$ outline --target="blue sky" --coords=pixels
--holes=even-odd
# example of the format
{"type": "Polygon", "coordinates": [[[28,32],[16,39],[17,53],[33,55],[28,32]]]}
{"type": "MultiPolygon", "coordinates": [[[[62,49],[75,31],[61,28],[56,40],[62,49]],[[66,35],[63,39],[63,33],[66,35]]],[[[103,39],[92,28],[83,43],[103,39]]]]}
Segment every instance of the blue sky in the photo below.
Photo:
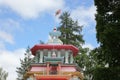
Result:
{"type": "Polygon", "coordinates": [[[35,45],[33,44],[38,44],[40,39],[41,40],[47,43],[49,33],[55,26],[59,26],[60,19],[59,21],[58,16],[56,17],[54,16],[56,10],[60,9],[63,11],[61,12],[68,11],[71,13],[71,17],[75,20],[77,20],[79,21],[79,25],[84,25],[83,30],[82,35],[83,33],[83,38],[85,41],[85,45],[84,43],[83,47],[88,47],[92,49],[98,46],[96,39],[95,24],[94,15],[96,12],[96,8],[95,8],[93,0],[0,0],[0,67],[2,67],[9,72],[9,75],[8,80],[15,80],[16,76],[15,70],[16,66],[19,66],[19,59],[24,57],[23,56],[24,52],[28,45],[31,47],[35,45]]]}

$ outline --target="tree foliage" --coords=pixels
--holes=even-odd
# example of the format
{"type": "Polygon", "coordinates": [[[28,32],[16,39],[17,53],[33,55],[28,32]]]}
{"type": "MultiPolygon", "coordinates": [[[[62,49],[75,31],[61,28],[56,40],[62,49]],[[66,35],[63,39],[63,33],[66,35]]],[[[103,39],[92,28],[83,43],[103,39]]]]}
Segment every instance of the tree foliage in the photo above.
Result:
{"type": "Polygon", "coordinates": [[[83,43],[84,45],[83,35],[81,34],[82,30],[82,27],[84,26],[79,26],[77,21],[75,21],[71,18],[69,13],[68,12],[64,12],[60,17],[61,22],[60,23],[60,27],[59,25],[58,29],[61,33],[60,39],[61,39],[64,44],[71,44],[79,48],[80,51],[78,55],[74,58],[76,63],[80,66],[81,69],[82,67],[84,74],[85,78],[88,80],[90,80],[90,78],[92,74],[89,74],[90,72],[91,67],[90,69],[91,66],[88,64],[90,64],[89,55],[87,55],[87,54],[89,50],[89,48],[82,48],[83,43]]]}
{"type": "Polygon", "coordinates": [[[93,80],[119,80],[120,78],[119,71],[120,73],[120,35],[119,37],[120,31],[120,0],[94,0],[95,2],[96,8],[97,6],[96,22],[97,37],[97,41],[100,43],[100,47],[96,49],[97,55],[97,62],[103,66],[97,66],[95,70],[94,71],[94,75],[93,80]],[[108,65],[107,67],[104,65],[108,65]]]}
{"type": "Polygon", "coordinates": [[[119,76],[120,72],[120,67],[114,67],[116,68],[113,67],[111,68],[99,67],[94,70],[94,75],[93,80],[120,80],[120,74],[119,76]]]}
{"type": "Polygon", "coordinates": [[[28,69],[33,60],[31,57],[31,54],[29,46],[26,50],[25,55],[24,53],[25,56],[23,60],[21,58],[20,61],[20,67],[15,68],[18,69],[16,71],[18,74],[17,80],[23,80],[23,77],[26,72],[28,69]]]}
{"type": "Polygon", "coordinates": [[[82,43],[83,45],[84,41],[81,34],[82,28],[83,27],[78,25],[78,21],[73,21],[73,19],[71,18],[69,13],[68,12],[64,12],[60,17],[61,22],[60,23],[60,27],[59,25],[58,29],[61,33],[60,39],[62,40],[64,44],[71,44],[75,46],[80,47],[81,45],[82,43]]]}
{"type": "Polygon", "coordinates": [[[0,69],[0,80],[7,80],[8,74],[8,73],[1,68],[0,69]]]}
{"type": "Polygon", "coordinates": [[[79,65],[82,70],[82,71],[84,74],[84,80],[92,80],[90,79],[92,74],[91,72],[92,70],[91,71],[92,67],[93,66],[89,65],[90,63],[90,59],[88,54],[86,53],[90,50],[87,48],[83,48],[85,49],[80,50],[80,52],[75,58],[76,63],[79,65]]]}
{"type": "Polygon", "coordinates": [[[44,44],[44,41],[40,40],[39,39],[39,44],[44,44]]]}
{"type": "Polygon", "coordinates": [[[102,61],[98,60],[99,56],[99,54],[101,51],[101,49],[100,48],[96,48],[93,50],[89,50],[89,48],[84,48],[84,49],[79,51],[82,53],[77,56],[75,57],[77,58],[75,58],[79,66],[83,69],[84,77],[85,77],[84,80],[93,80],[94,74],[95,69],[98,67],[104,67],[105,65],[104,61],[102,61]]]}
{"type": "Polygon", "coordinates": [[[113,67],[115,66],[119,66],[120,64],[120,35],[119,37],[120,31],[120,0],[94,0],[95,2],[95,4],[97,8],[96,20],[97,24],[96,26],[97,34],[97,39],[99,43],[100,41],[100,46],[102,50],[102,54],[101,55],[103,60],[107,63],[109,63],[109,66],[113,67]]]}

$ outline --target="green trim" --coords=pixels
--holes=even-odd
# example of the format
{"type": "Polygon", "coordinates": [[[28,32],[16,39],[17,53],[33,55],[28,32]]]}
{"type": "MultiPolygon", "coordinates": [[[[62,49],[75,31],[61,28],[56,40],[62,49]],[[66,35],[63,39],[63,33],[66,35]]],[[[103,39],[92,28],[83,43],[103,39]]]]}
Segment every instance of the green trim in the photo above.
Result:
{"type": "Polygon", "coordinates": [[[54,58],[50,57],[52,58],[48,57],[44,57],[44,62],[56,63],[60,62],[63,63],[64,59],[64,57],[58,57],[60,58],[56,57],[54,58]]]}

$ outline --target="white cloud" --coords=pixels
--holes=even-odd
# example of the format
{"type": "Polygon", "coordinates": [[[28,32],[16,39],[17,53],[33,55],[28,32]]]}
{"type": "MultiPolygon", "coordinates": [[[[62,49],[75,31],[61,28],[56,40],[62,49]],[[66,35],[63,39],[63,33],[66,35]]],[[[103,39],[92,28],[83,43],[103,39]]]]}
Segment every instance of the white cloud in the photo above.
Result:
{"type": "Polygon", "coordinates": [[[79,21],[79,24],[82,25],[87,26],[92,23],[96,23],[95,22],[94,18],[95,20],[96,7],[92,5],[93,6],[88,7],[80,6],[73,10],[72,9],[71,16],[72,18],[79,21]]]}
{"type": "Polygon", "coordinates": [[[0,40],[13,44],[14,42],[13,36],[10,34],[6,32],[2,31],[0,31],[0,40]]]}
{"type": "Polygon", "coordinates": [[[19,22],[16,21],[12,19],[7,18],[9,19],[0,19],[0,43],[5,44],[6,42],[12,44],[13,44],[15,43],[14,38],[14,34],[13,36],[14,31],[16,31],[20,30],[18,31],[22,30],[20,26],[19,22]]]}
{"type": "Polygon", "coordinates": [[[20,26],[20,23],[17,21],[10,18],[5,18],[7,19],[0,19],[0,30],[2,30],[6,32],[12,32],[18,30],[22,30],[20,26]]]}
{"type": "Polygon", "coordinates": [[[59,9],[63,7],[64,5],[64,0],[2,0],[0,3],[0,5],[6,6],[10,8],[14,11],[16,12],[24,18],[35,18],[39,16],[39,14],[43,12],[54,11],[57,9],[59,9]]]}
{"type": "Polygon", "coordinates": [[[7,80],[16,80],[17,75],[16,71],[16,67],[19,67],[20,63],[20,58],[23,58],[24,55],[25,49],[18,49],[14,51],[0,50],[0,67],[4,68],[3,69],[9,73],[7,80]]]}
{"type": "Polygon", "coordinates": [[[90,48],[88,49],[93,50],[95,48],[92,44],[86,43],[81,47],[86,48],[90,48]]]}
{"type": "Polygon", "coordinates": [[[0,19],[0,67],[1,67],[6,71],[9,73],[7,80],[16,80],[17,73],[16,72],[16,67],[20,65],[20,60],[18,59],[22,58],[25,51],[25,49],[19,49],[12,51],[10,51],[6,50],[6,43],[14,44],[15,43],[13,33],[18,30],[21,29],[19,24],[20,23],[12,19],[0,19]]]}
{"type": "Polygon", "coordinates": [[[4,50],[5,48],[5,43],[4,45],[3,41],[0,40],[0,50],[4,50]]]}

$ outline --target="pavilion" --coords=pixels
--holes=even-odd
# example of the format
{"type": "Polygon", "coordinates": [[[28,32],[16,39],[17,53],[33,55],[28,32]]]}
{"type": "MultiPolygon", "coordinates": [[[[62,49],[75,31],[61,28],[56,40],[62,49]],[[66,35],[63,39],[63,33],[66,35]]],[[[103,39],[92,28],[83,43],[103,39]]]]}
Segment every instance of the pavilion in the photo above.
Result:
{"type": "Polygon", "coordinates": [[[77,64],[75,62],[73,57],[75,57],[78,53],[78,48],[72,45],[63,44],[63,43],[59,38],[59,37],[61,34],[60,32],[56,30],[56,29],[55,27],[51,33],[50,31],[50,38],[46,44],[38,44],[34,45],[31,49],[31,51],[34,56],[34,63],[31,64],[28,70],[24,76],[24,79],[27,80],[83,80],[83,76],[81,70],[77,64]]]}

